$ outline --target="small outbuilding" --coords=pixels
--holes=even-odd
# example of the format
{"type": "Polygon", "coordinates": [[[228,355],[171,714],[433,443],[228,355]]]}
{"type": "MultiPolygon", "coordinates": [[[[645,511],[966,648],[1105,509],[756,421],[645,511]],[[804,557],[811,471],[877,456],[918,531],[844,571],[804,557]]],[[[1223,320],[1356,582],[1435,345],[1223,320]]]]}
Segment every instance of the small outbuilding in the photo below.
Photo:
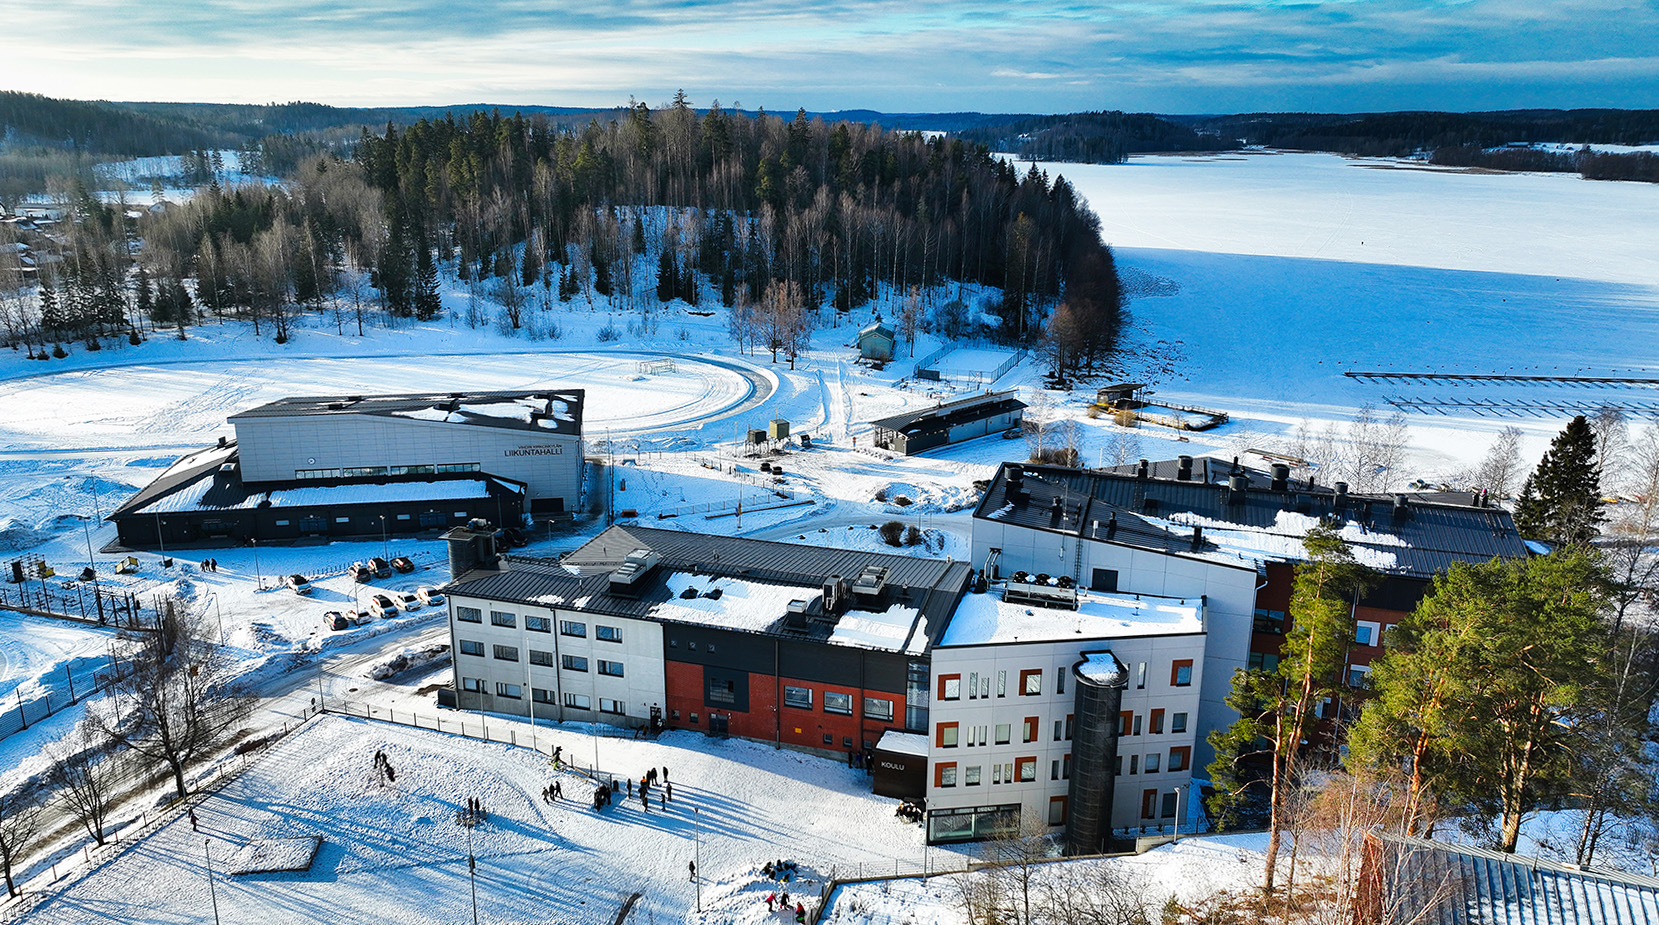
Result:
{"type": "Polygon", "coordinates": [[[873,792],[880,796],[908,800],[925,798],[926,792],[928,757],[928,740],[926,735],[889,730],[883,733],[874,749],[872,770],[873,792]]]}
{"type": "Polygon", "coordinates": [[[933,408],[884,418],[873,422],[876,446],[907,455],[1008,430],[1022,425],[1025,403],[1014,397],[1014,391],[990,392],[939,405],[933,408]]]}
{"type": "Polygon", "coordinates": [[[859,331],[857,339],[860,358],[885,362],[891,361],[895,355],[896,337],[894,329],[880,320],[866,326],[859,331]]]}

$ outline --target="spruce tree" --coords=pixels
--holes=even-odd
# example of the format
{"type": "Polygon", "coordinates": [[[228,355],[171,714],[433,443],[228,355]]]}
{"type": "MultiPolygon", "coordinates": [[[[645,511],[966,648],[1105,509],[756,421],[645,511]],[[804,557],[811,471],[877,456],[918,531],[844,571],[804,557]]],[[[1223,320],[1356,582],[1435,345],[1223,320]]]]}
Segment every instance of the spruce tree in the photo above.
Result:
{"type": "Polygon", "coordinates": [[[414,312],[417,319],[427,321],[434,319],[441,313],[442,307],[439,289],[437,269],[429,247],[423,246],[418,250],[416,289],[414,297],[414,312]]]}
{"type": "Polygon", "coordinates": [[[1526,480],[1516,505],[1514,519],[1522,536],[1563,545],[1587,545],[1597,534],[1604,517],[1596,456],[1596,438],[1585,416],[1575,417],[1556,438],[1536,469],[1526,480]]]}
{"type": "Polygon", "coordinates": [[[657,297],[660,302],[668,302],[673,300],[678,292],[680,280],[678,268],[672,248],[665,247],[660,253],[656,287],[657,297]]]}

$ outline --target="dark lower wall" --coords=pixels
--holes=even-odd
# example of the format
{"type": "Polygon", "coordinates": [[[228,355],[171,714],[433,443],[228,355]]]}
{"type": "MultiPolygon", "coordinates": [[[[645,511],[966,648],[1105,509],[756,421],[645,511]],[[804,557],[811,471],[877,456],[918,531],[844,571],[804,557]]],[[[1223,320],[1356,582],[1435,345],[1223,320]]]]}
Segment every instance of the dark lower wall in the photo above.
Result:
{"type": "Polygon", "coordinates": [[[278,542],[308,537],[370,538],[385,535],[406,535],[465,524],[471,517],[483,517],[494,523],[518,523],[523,520],[523,495],[505,492],[496,498],[443,502],[367,503],[343,506],[262,508],[249,510],[201,511],[157,515],[145,514],[118,515],[110,519],[116,524],[120,546],[153,549],[163,546],[214,544],[223,546],[242,545],[253,539],[278,542]]]}

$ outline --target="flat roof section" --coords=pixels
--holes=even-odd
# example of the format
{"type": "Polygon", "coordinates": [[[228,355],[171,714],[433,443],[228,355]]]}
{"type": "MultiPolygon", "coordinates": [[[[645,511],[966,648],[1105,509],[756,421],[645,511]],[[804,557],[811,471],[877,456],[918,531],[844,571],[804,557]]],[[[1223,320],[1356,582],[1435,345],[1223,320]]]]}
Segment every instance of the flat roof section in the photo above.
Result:
{"type": "Polygon", "coordinates": [[[320,396],[283,398],[230,416],[227,420],[233,424],[269,419],[339,415],[364,415],[521,430],[573,436],[580,436],[584,389],[553,389],[549,390],[460,392],[362,396],[320,396]]]}
{"type": "Polygon", "coordinates": [[[983,594],[968,593],[963,599],[939,644],[944,647],[1009,643],[1102,640],[1153,635],[1184,635],[1204,632],[1202,600],[1111,594],[1080,590],[1078,610],[1039,607],[1005,602],[997,588],[983,594]]]}

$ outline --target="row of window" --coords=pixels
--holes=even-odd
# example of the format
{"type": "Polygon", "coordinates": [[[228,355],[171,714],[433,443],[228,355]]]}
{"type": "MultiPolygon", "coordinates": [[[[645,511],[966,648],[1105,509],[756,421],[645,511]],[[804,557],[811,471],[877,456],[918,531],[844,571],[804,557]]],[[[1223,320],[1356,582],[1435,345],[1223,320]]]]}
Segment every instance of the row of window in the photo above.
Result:
{"type": "MultiPolygon", "coordinates": [[[[825,713],[853,716],[854,699],[852,694],[835,691],[822,691],[822,708],[825,713]]],[[[864,697],[864,714],[868,719],[891,722],[894,717],[894,704],[892,700],[882,698],[864,697]]],[[[809,710],[813,708],[814,691],[810,688],[785,685],[784,690],[784,705],[794,709],[809,710]]]]}
{"type": "MultiPolygon", "coordinates": [[[[1277,635],[1284,635],[1287,615],[1283,611],[1256,609],[1253,615],[1253,632],[1277,635]]],[[[1356,621],[1353,641],[1356,645],[1381,646],[1382,625],[1376,622],[1364,621],[1356,621]]]]}
{"type": "MultiPolygon", "coordinates": [[[[459,605],[455,607],[456,621],[479,624],[483,622],[483,614],[480,608],[459,605]]],[[[524,615],[525,629],[532,632],[551,633],[552,619],[542,616],[524,615]]],[[[581,638],[587,638],[587,623],[574,621],[559,621],[559,630],[562,635],[581,638]]],[[[517,615],[509,612],[491,610],[490,623],[495,626],[507,628],[517,628],[517,615]]],[[[610,642],[621,642],[623,638],[621,628],[600,624],[595,627],[595,635],[597,639],[610,642]]]]}
{"type": "MultiPolygon", "coordinates": [[[[1155,752],[1143,755],[1135,754],[1128,756],[1128,774],[1158,773],[1162,762],[1162,752],[1155,752]]],[[[1191,746],[1182,746],[1169,749],[1167,767],[1168,772],[1175,772],[1189,770],[1191,761],[1191,746]]],[[[1125,772],[1125,756],[1120,754],[1116,757],[1115,774],[1121,777],[1125,772]]]]}
{"type": "Polygon", "coordinates": [[[295,479],[317,479],[411,475],[443,473],[481,472],[480,462],[427,465],[343,467],[337,468],[305,469],[295,470],[295,479]]]}
{"type": "MultiPolygon", "coordinates": [[[[965,737],[959,722],[941,722],[936,725],[935,744],[942,748],[953,748],[960,744],[971,747],[988,745],[988,732],[994,728],[995,734],[994,745],[1011,745],[1012,724],[979,725],[966,727],[965,737]]],[[[1064,720],[1058,719],[1053,720],[1052,741],[1070,741],[1073,736],[1074,715],[1068,714],[1064,720]]],[[[1030,743],[1039,740],[1041,723],[1038,717],[1025,717],[1022,723],[1022,743],[1030,743]]]]}
{"type": "MultiPolygon", "coordinates": [[[[969,672],[965,685],[961,673],[938,676],[937,698],[942,701],[955,701],[963,699],[983,699],[992,697],[993,679],[991,673],[969,672]]],[[[1042,694],[1044,669],[1023,669],[1018,673],[1016,693],[1021,696],[1037,696],[1042,694]]],[[[1171,687],[1184,687],[1192,685],[1193,659],[1172,660],[1169,681],[1171,687]]],[[[995,697],[1006,697],[1008,690],[1008,671],[1000,670],[994,674],[995,697]]],[[[1062,666],[1054,669],[1054,694],[1064,695],[1067,668],[1062,666]]],[[[1147,663],[1141,662],[1137,669],[1137,689],[1144,689],[1146,685],[1147,663]]]]}
{"type": "MultiPolygon", "coordinates": [[[[592,710],[593,699],[585,694],[566,693],[562,701],[567,709],[592,710]]],[[[495,682],[495,696],[507,699],[522,699],[522,685],[505,682],[495,682]]],[[[624,701],[598,697],[599,712],[620,715],[626,715],[626,705],[624,701]]],[[[462,690],[485,694],[488,690],[485,679],[462,677],[462,690]]],[[[532,687],[532,698],[535,702],[553,704],[554,699],[552,690],[532,687]]]]}
{"type": "MultiPolygon", "coordinates": [[[[585,656],[562,655],[561,666],[567,670],[577,672],[588,672],[590,660],[585,656]]],[[[597,659],[597,670],[599,674],[616,677],[624,677],[624,667],[623,662],[597,659]]],[[[493,657],[498,660],[515,662],[519,660],[519,649],[515,646],[495,644],[492,650],[493,657]]],[[[485,656],[485,645],[481,641],[458,639],[460,654],[481,657],[485,656]]],[[[553,666],[553,652],[530,649],[529,662],[533,665],[549,667],[553,666]]]]}
{"type": "MultiPolygon", "coordinates": [[[[1142,716],[1132,711],[1120,711],[1119,737],[1140,736],[1143,730],[1142,716]]],[[[1164,733],[1166,711],[1162,709],[1153,709],[1146,716],[1146,734],[1157,735],[1164,733]]],[[[1186,733],[1188,726],[1188,712],[1176,712],[1170,715],[1169,732],[1173,734],[1186,733]]]]}
{"type": "MultiPolygon", "coordinates": [[[[990,764],[991,776],[990,784],[997,785],[1036,781],[1037,758],[1033,756],[1018,758],[1011,762],[990,764]]],[[[959,786],[958,762],[940,762],[935,764],[935,787],[948,788],[959,786]]],[[[983,765],[961,766],[960,783],[964,786],[978,786],[984,782],[983,765]]],[[[1069,776],[1069,756],[1067,756],[1067,772],[1069,776]]]]}

